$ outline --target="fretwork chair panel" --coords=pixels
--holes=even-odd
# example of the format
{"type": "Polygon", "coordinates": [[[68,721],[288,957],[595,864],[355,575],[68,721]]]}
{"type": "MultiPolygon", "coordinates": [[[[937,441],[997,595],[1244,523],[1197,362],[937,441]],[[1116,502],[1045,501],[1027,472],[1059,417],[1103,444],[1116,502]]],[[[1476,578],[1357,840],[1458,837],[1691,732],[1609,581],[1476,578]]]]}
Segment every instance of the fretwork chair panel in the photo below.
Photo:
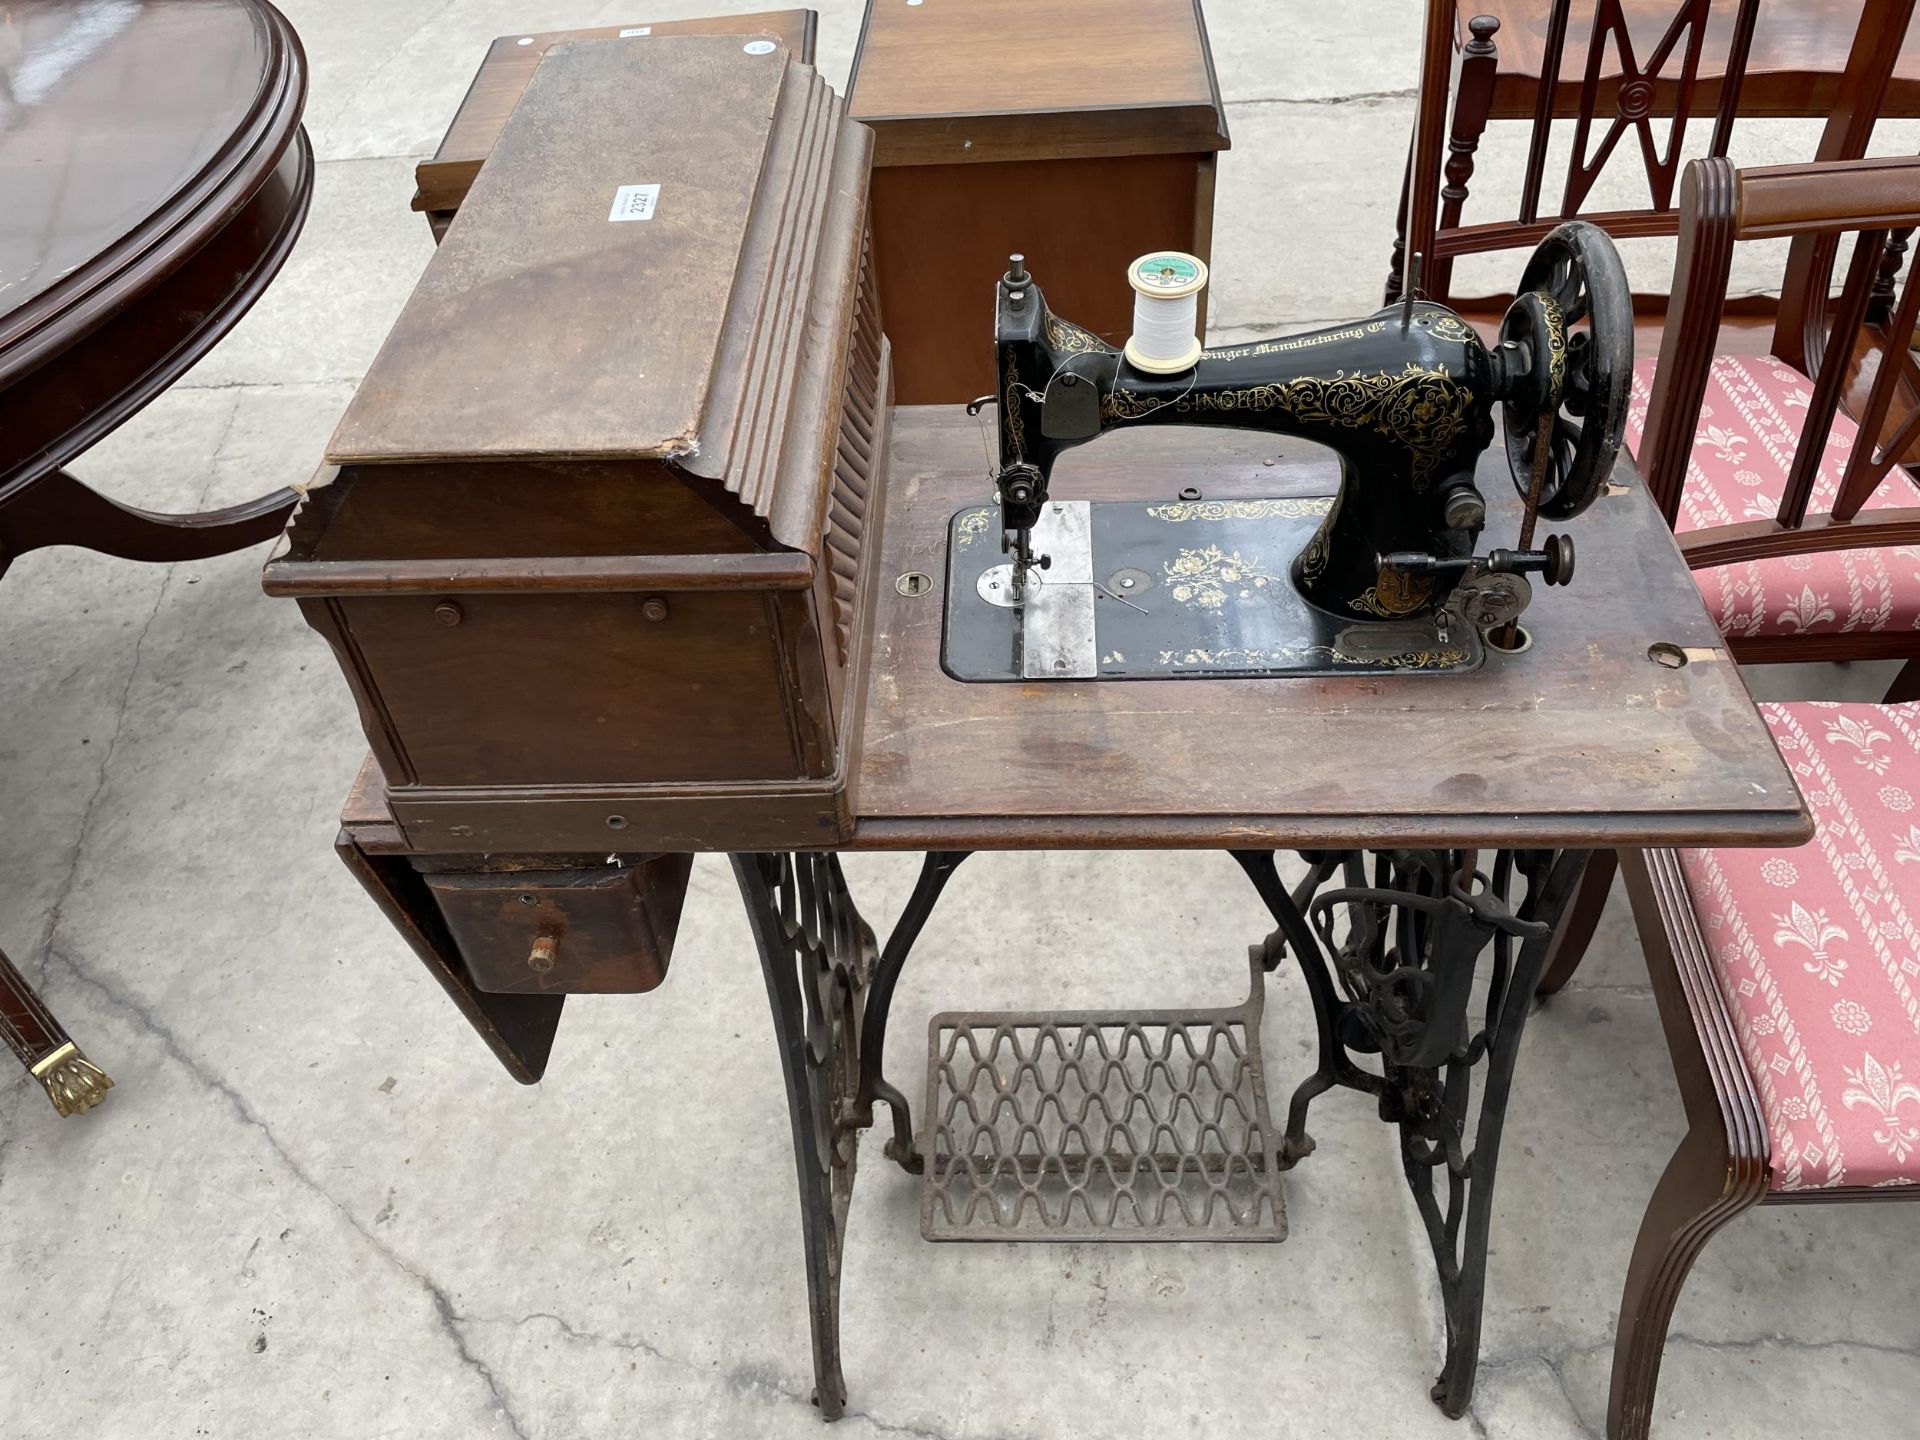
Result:
{"type": "Polygon", "coordinates": [[[1399,295],[1410,253],[1422,255],[1419,289],[1429,297],[1469,308],[1499,308],[1500,296],[1464,300],[1453,292],[1453,264],[1463,256],[1533,245],[1559,221],[1578,215],[1599,224],[1618,240],[1676,234],[1679,177],[1690,155],[1727,155],[1738,124],[1756,116],[1802,115],[1826,120],[1817,148],[1791,159],[1841,160],[1862,156],[1891,94],[1920,101],[1920,86],[1899,73],[1903,51],[1886,37],[1907,35],[1914,0],[1867,0],[1860,6],[1821,5],[1813,0],[1552,0],[1548,4],[1463,6],[1456,0],[1428,0],[1419,110],[1411,146],[1403,214],[1386,285],[1389,300],[1399,295]],[[1495,119],[1512,119],[1493,149],[1525,157],[1497,167],[1500,184],[1476,177],[1488,124],[1495,119]]]}

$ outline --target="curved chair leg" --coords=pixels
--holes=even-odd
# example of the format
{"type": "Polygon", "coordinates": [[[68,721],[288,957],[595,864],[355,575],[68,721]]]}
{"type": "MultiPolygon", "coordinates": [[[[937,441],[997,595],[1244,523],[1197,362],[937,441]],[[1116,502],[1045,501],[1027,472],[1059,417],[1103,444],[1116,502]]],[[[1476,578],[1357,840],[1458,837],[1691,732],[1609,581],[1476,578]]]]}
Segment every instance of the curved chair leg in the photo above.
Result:
{"type": "Polygon", "coordinates": [[[1736,1215],[1760,1202],[1767,1193],[1771,1153],[1759,1098],[1744,1065],[1676,852],[1631,850],[1618,854],[1689,1128],[1655,1189],[1635,1243],[1620,1308],[1607,1425],[1608,1440],[1646,1440],[1660,1365],[1675,1302],[1695,1259],[1711,1236],[1736,1215]]]}
{"type": "Polygon", "coordinates": [[[1689,1130],[1655,1188],[1636,1240],[1620,1308],[1606,1431],[1608,1440],[1647,1440],[1664,1346],[1676,1300],[1697,1256],[1718,1229],[1763,1198],[1764,1186],[1744,1177],[1729,1155],[1722,1127],[1711,1123],[1689,1130]]]}
{"type": "Polygon", "coordinates": [[[1884,704],[1897,704],[1920,700],[1920,658],[1910,658],[1904,662],[1883,699],[1884,704]]]}
{"type": "Polygon", "coordinates": [[[29,551],[52,545],[76,545],[118,558],[147,562],[192,561],[226,553],[277,537],[301,497],[289,487],[248,502],[218,510],[187,514],[163,514],[125,505],[95,491],[66,471],[54,471],[31,483],[0,507],[0,565],[29,551]]]}
{"type": "Polygon", "coordinates": [[[1571,979],[1585,955],[1610,892],[1618,866],[1616,853],[1610,849],[1592,851],[1578,888],[1562,919],[1549,951],[1536,994],[1543,997],[1556,993],[1571,979]]]}
{"type": "Polygon", "coordinates": [[[0,1036],[36,1081],[40,1083],[60,1117],[83,1113],[101,1101],[114,1082],[85,1056],[4,952],[0,952],[0,1036]]]}

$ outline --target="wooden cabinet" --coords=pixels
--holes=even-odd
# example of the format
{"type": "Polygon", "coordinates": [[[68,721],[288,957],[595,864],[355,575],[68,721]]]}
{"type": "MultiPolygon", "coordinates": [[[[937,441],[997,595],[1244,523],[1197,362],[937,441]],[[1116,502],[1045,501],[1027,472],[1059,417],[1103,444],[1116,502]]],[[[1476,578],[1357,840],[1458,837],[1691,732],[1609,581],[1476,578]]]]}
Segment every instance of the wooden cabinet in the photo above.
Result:
{"type": "Polygon", "coordinates": [[[968,0],[963,4],[869,0],[850,89],[850,114],[874,130],[873,227],[882,307],[895,342],[896,389],[900,404],[960,402],[993,390],[990,325],[994,288],[1011,252],[1024,252],[1053,309],[1120,345],[1131,331],[1132,294],[1124,279],[1128,262],[1153,249],[1176,249],[1209,256],[1216,154],[1229,144],[1199,0],[1132,0],[1125,6],[1091,6],[1083,0],[968,0]]]}

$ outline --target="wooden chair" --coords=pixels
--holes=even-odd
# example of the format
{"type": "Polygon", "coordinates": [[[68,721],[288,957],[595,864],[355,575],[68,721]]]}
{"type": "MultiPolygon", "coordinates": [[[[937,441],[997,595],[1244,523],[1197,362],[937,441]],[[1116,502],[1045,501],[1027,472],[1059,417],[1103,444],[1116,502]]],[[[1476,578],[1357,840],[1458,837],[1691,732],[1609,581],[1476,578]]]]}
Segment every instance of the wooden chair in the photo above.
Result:
{"type": "MultiPolygon", "coordinates": [[[[1470,11],[1461,0],[1428,0],[1418,113],[1387,289],[1388,302],[1399,298],[1410,254],[1421,255],[1420,292],[1495,325],[1511,296],[1459,297],[1452,294],[1453,262],[1464,255],[1532,246],[1562,220],[1580,215],[1619,239],[1677,234],[1679,216],[1673,202],[1689,122],[1711,115],[1710,154],[1724,156],[1740,118],[1792,114],[1827,117],[1815,160],[1858,159],[1890,100],[1920,110],[1920,77],[1920,56],[1918,39],[1913,63],[1886,37],[1907,34],[1912,0],[1872,0],[1850,5],[1825,0],[1591,0],[1585,35],[1574,34],[1574,0],[1487,0],[1470,11]],[[1481,140],[1491,120],[1517,117],[1531,121],[1523,183],[1512,218],[1464,221],[1481,140]],[[1596,212],[1583,209],[1601,173],[1636,161],[1644,171],[1650,202],[1645,208],[1596,212]],[[1549,198],[1547,168],[1556,124],[1574,126],[1568,168],[1557,201],[1549,198]],[[1466,25],[1455,81],[1453,50],[1466,25]],[[1501,40],[1513,56],[1502,65],[1501,40]]],[[[1636,295],[1644,351],[1657,347],[1666,297],[1636,295]]],[[[1761,299],[1734,305],[1730,316],[1760,341],[1771,322],[1772,303],[1761,299]]]]}
{"type": "MultiPolygon", "coordinates": [[[[1746,116],[1823,117],[1832,109],[1857,18],[1858,0],[1768,0],[1748,41],[1741,79],[1741,113],[1746,116]]],[[[1554,113],[1565,118],[1579,114],[1582,79],[1551,62],[1555,32],[1552,0],[1455,0],[1451,24],[1429,41],[1457,49],[1465,42],[1472,19],[1485,15],[1498,22],[1508,41],[1487,113],[1492,120],[1525,120],[1535,115],[1540,77],[1557,71],[1554,113]]],[[[1715,106],[1743,15],[1736,0],[1703,6],[1701,52],[1694,77],[1700,106],[1715,106]]],[[[1920,34],[1906,36],[1881,111],[1882,118],[1920,118],[1920,34]]],[[[1623,0],[1618,7],[1630,36],[1660,36],[1675,17],[1675,0],[1623,0]]],[[[1626,57],[1610,52],[1602,56],[1599,79],[1605,104],[1628,79],[1626,57]]],[[[1664,93],[1656,97],[1654,114],[1671,115],[1674,78],[1656,79],[1664,93]]]]}
{"type": "MultiPolygon", "coordinates": [[[[1647,1435],[1661,1354],[1677,1294],[1700,1248],[1732,1217],[1755,1204],[1920,1197],[1920,703],[1761,706],[1817,822],[1815,842],[1799,850],[1620,853],[1690,1129],[1658,1185],[1637,1240],[1619,1315],[1608,1436],[1630,1440],[1647,1435]]],[[[1672,316],[1656,363],[1641,362],[1629,432],[1649,488],[1719,612],[1735,659],[1819,658],[1836,653],[1911,655],[1920,636],[1920,602],[1909,596],[1901,633],[1839,630],[1874,584],[1891,607],[1890,564],[1920,577],[1920,486],[1896,460],[1920,433],[1920,415],[1909,415],[1879,443],[1900,376],[1892,366],[1873,375],[1858,425],[1841,410],[1854,333],[1865,321],[1894,229],[1920,224],[1920,158],[1736,169],[1719,157],[1691,162],[1684,175],[1672,316]],[[1716,352],[1716,324],[1735,245],[1744,239],[1792,237],[1773,356],[1761,360],[1716,352]],[[1726,601],[1786,583],[1814,598],[1785,597],[1793,626],[1742,626],[1726,601]],[[1847,235],[1854,236],[1829,328],[1817,321],[1847,235]],[[1838,586],[1850,587],[1847,617],[1829,600],[1838,586]]],[[[1581,899],[1593,912],[1568,926],[1543,989],[1557,988],[1577,964],[1614,865],[1597,856],[1581,899]]],[[[1920,316],[1920,284],[1910,263],[1886,324],[1890,342],[1906,348],[1920,316]]],[[[1914,701],[1911,659],[1895,694],[1914,701]]]]}
{"type": "MultiPolygon", "coordinates": [[[[1920,915],[1920,839],[1910,807],[1920,792],[1920,705],[1791,703],[1761,705],[1820,827],[1812,844],[1793,851],[1622,852],[1623,867],[1689,1127],[1653,1192],[1632,1253],[1620,1309],[1606,1431],[1609,1440],[1641,1440],[1649,1434],[1662,1351],[1678,1294],[1700,1250],[1730,1219],[1757,1204],[1920,1200],[1920,1030],[1912,1007],[1920,937],[1910,917],[1920,915]],[[1872,878],[1865,886],[1852,879],[1855,866],[1872,878]]],[[[1801,1433],[1796,1426],[1774,1418],[1780,1433],[1801,1433]]]]}
{"type": "MultiPolygon", "coordinates": [[[[1582,0],[1583,34],[1570,0],[1431,0],[1427,13],[1421,102],[1386,295],[1398,298],[1408,251],[1408,214],[1415,215],[1411,251],[1423,255],[1421,288],[1493,333],[1510,296],[1463,297],[1452,294],[1453,264],[1460,255],[1534,244],[1558,220],[1580,212],[1601,172],[1624,152],[1639,155],[1651,201],[1647,209],[1585,214],[1618,238],[1675,235],[1679,213],[1672,203],[1688,121],[1712,115],[1711,154],[1724,156],[1738,119],[1823,116],[1829,122],[1815,158],[1838,161],[1862,156],[1877,119],[1920,115],[1920,34],[1909,23],[1912,5],[1811,0],[1582,0]],[[1528,161],[1515,219],[1462,223],[1480,142],[1490,121],[1530,120],[1528,161]],[[1542,216],[1549,145],[1557,121],[1574,125],[1572,152],[1556,215],[1542,216]],[[1446,112],[1452,51],[1460,53],[1451,119],[1446,112]]],[[[1881,329],[1890,311],[1893,279],[1912,232],[1895,229],[1865,325],[1858,333],[1843,404],[1857,414],[1883,353],[1898,353],[1903,373],[1886,431],[1920,405],[1920,363],[1886,345],[1881,329]]],[[[1724,303],[1721,348],[1731,353],[1765,354],[1778,307],[1768,295],[1748,295],[1724,303]]],[[[1642,353],[1656,352],[1668,311],[1667,295],[1636,294],[1637,337],[1642,353]]]]}
{"type": "MultiPolygon", "coordinates": [[[[1899,403],[1908,392],[1904,366],[1859,366],[1857,339],[1886,284],[1893,234],[1920,220],[1920,161],[1905,158],[1735,170],[1723,156],[1690,163],[1686,173],[1671,314],[1658,359],[1638,362],[1627,437],[1653,495],[1674,529],[1735,659],[1743,663],[1904,658],[1887,701],[1920,700],[1920,549],[1920,486],[1894,458],[1910,451],[1920,433],[1920,410],[1899,403]],[[1742,240],[1793,237],[1779,313],[1765,357],[1733,355],[1717,349],[1719,318],[1734,245],[1742,240]],[[1827,303],[1841,238],[1858,231],[1838,301],[1827,303]],[[1864,393],[1858,422],[1839,406],[1848,390],[1864,393]]],[[[1552,994],[1570,980],[1590,940],[1616,869],[1610,854],[1592,860],[1546,965],[1539,993],[1552,994]]],[[[1904,355],[1912,342],[1920,293],[1909,280],[1878,332],[1891,353],[1904,355]]]]}

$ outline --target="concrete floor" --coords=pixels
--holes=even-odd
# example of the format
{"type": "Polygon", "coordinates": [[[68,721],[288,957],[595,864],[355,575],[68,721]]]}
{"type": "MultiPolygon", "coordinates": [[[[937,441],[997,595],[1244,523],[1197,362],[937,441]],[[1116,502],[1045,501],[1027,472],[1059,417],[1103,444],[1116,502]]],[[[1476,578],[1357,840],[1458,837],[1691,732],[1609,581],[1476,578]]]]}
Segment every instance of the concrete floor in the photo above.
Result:
{"type": "MultiPolygon", "coordinates": [[[[0,1086],[0,1434],[36,1436],[814,1436],[785,1109],[750,943],[723,863],[699,862],[670,982],[651,998],[572,1001],[545,1084],[514,1087],[330,854],[335,813],[364,749],[344,685],[322,643],[258,588],[259,552],[162,569],[61,550],[27,556],[0,589],[0,939],[119,1086],[100,1111],[61,1123],[25,1082],[0,1086]]],[[[1441,1347],[1438,1298],[1389,1135],[1354,1096],[1321,1102],[1318,1153],[1289,1179],[1292,1237],[1283,1247],[933,1247],[919,1241],[915,1186],[870,1154],[854,1204],[844,1335],[854,1411],[839,1433],[929,1437],[1175,1435],[1572,1437],[1601,1433],[1613,1316],[1633,1230],[1682,1122],[1626,908],[1616,902],[1581,981],[1536,1016],[1522,1062],[1501,1185],[1478,1402],[1452,1425],[1425,1398],[1441,1347]]],[[[503,32],[712,12],[725,0],[298,0],[288,5],[314,68],[307,121],[322,163],[305,237],[266,300],[195,372],[76,468],[103,488],[155,508],[217,505],[303,478],[431,250],[423,221],[406,210],[414,161],[433,147],[488,39],[503,32]]],[[[1415,79],[1418,1],[1213,0],[1207,9],[1237,148],[1221,164],[1215,337],[1276,331],[1371,308],[1384,270],[1415,79]]],[[[1660,1436],[1911,1436],[1920,1401],[1911,1211],[1876,1207],[1756,1212],[1711,1246],[1682,1299],[1660,1397],[1660,1436]]],[[[943,1008],[1218,1003],[1239,997],[1245,946],[1268,927],[1225,857],[1059,855],[970,861],[929,930],[897,1000],[896,1078],[918,1090],[920,1017],[943,1008]]],[[[1282,1091],[1308,1063],[1305,994],[1286,974],[1271,988],[1265,1041],[1282,1091]]],[[[857,859],[849,869],[868,916],[884,928],[906,897],[911,859],[857,859]]],[[[1866,666],[1766,675],[1770,695],[1872,695],[1885,674],[1866,666]]],[[[821,64],[843,80],[861,6],[822,3],[821,64]]],[[[1808,154],[1807,127],[1773,125],[1743,157],[1808,154]]],[[[1667,263],[1651,248],[1632,260],[1645,284],[1667,263]]],[[[1518,163],[1510,154],[1482,165],[1490,186],[1518,163]]],[[[1510,255],[1489,263],[1489,284],[1510,283],[1510,255]]]]}

